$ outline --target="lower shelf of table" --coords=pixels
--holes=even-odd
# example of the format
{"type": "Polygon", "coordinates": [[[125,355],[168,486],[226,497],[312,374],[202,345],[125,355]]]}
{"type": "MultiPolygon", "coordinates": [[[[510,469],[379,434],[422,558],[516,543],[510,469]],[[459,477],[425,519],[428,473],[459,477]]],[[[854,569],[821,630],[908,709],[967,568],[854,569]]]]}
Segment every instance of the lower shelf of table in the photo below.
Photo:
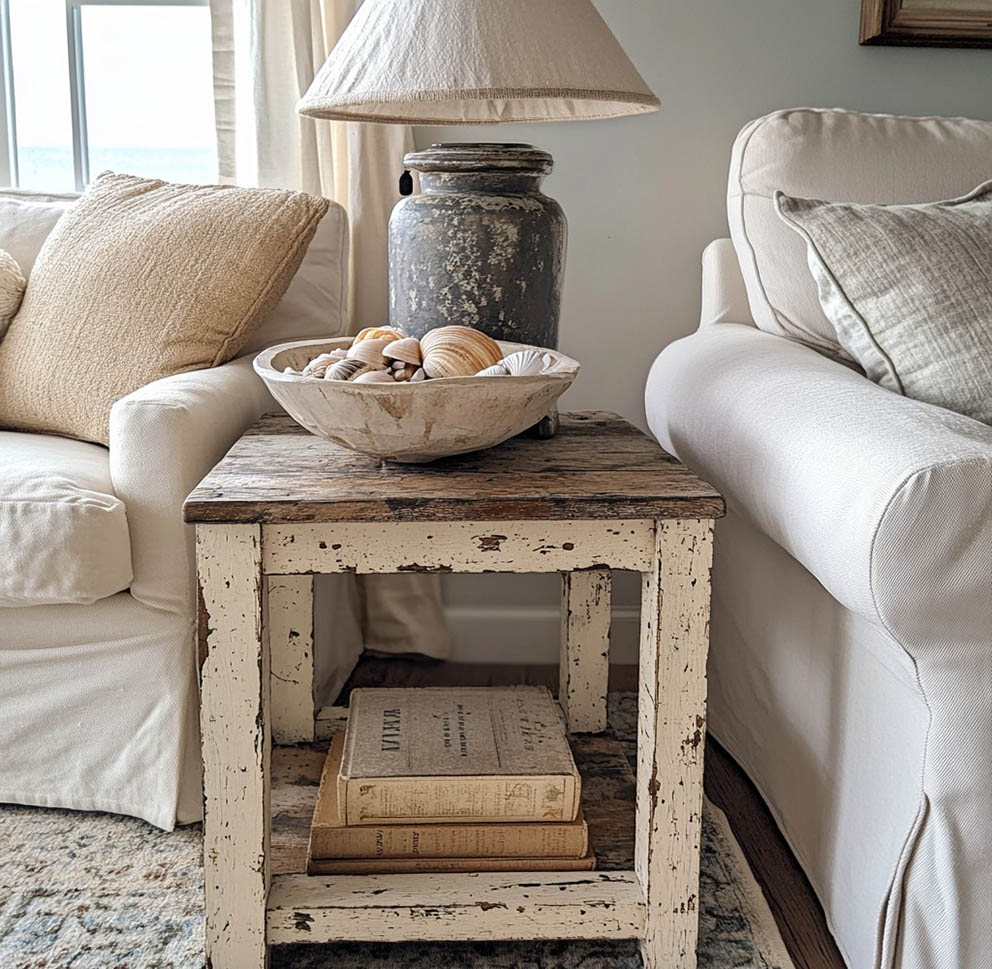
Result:
{"type": "Polygon", "coordinates": [[[282,875],[273,877],[267,912],[267,935],[271,944],[308,942],[365,941],[526,940],[551,939],[638,938],[643,933],[644,907],[640,888],[633,871],[567,872],[333,876],[282,875]]]}
{"type": "Polygon", "coordinates": [[[597,871],[317,876],[305,875],[310,824],[327,743],[274,748],[272,759],[272,832],[270,846],[272,881],[268,902],[267,929],[269,943],[348,941],[394,941],[586,939],[640,937],[644,919],[643,897],[633,870],[635,785],[632,771],[617,740],[609,735],[572,737],[573,752],[583,777],[583,804],[597,865],[597,871]]]}

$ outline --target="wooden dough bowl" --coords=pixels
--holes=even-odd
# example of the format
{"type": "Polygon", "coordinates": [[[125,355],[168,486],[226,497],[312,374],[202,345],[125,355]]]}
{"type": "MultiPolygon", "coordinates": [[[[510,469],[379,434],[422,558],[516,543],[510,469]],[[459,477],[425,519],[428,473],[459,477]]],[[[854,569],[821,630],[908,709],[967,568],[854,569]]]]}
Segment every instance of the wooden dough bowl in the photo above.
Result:
{"type": "Polygon", "coordinates": [[[556,351],[500,341],[504,356],[522,349],[541,349],[553,359],[553,372],[530,376],[477,376],[442,378],[412,383],[356,383],[284,374],[285,367],[300,371],[308,361],[327,351],[351,346],[352,337],[318,341],[301,341],[274,346],[257,355],[253,365],[273,396],[298,423],[313,434],[354,451],[381,459],[409,463],[422,463],[492,447],[532,427],[551,412],[558,398],[569,388],[581,368],[578,362],[556,351]]]}

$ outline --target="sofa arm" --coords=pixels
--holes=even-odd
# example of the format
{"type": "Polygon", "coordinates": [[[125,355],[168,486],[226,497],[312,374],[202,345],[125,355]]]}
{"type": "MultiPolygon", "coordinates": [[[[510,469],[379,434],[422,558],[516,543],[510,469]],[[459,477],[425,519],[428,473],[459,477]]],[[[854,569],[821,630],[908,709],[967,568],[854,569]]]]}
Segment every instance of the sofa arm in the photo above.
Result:
{"type": "Polygon", "coordinates": [[[863,616],[880,622],[908,648],[927,639],[940,622],[956,642],[987,640],[992,589],[992,426],[881,389],[859,374],[799,344],[742,325],[729,324],[705,328],[669,346],[653,364],[646,390],[647,421],[659,441],[725,494],[729,507],[755,524],[809,570],[837,600],[863,616]]]}
{"type": "Polygon", "coordinates": [[[194,371],[155,381],[115,403],[110,416],[110,468],[116,494],[125,504],[131,539],[133,575],[131,595],[150,606],[176,612],[188,612],[193,594],[192,530],[183,524],[181,508],[186,496],[261,415],[276,408],[261,379],[253,372],[251,357],[244,357],[213,369],[194,371]]]}

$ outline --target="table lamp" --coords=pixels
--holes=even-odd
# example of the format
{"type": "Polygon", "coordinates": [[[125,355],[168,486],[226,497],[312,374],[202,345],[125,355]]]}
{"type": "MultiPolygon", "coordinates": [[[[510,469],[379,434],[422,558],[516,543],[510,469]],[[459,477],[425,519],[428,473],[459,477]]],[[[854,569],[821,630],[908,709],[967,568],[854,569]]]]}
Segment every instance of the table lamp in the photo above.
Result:
{"type": "MultiPolygon", "coordinates": [[[[446,125],[589,120],[656,111],[659,104],[590,0],[365,0],[296,108],[300,114],[314,118],[417,125],[446,125]]],[[[389,227],[390,324],[418,338],[434,327],[455,324],[474,326],[501,340],[556,347],[567,230],[561,207],[539,190],[553,163],[551,155],[527,144],[441,144],[406,155],[401,193],[411,193],[410,168],[421,173],[422,194],[402,199],[393,210],[389,227]]]]}

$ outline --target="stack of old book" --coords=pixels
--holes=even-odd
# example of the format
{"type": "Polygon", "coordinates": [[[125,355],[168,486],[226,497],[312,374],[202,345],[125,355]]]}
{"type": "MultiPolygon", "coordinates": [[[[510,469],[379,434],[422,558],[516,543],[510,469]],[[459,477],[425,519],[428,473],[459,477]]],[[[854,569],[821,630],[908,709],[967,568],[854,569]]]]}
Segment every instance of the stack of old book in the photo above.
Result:
{"type": "Polygon", "coordinates": [[[581,806],[581,781],[557,706],[547,689],[532,687],[486,688],[356,689],[351,694],[347,729],[333,738],[323,772],[311,830],[308,871],[312,874],[558,870],[587,870],[596,867],[581,806]]]}

